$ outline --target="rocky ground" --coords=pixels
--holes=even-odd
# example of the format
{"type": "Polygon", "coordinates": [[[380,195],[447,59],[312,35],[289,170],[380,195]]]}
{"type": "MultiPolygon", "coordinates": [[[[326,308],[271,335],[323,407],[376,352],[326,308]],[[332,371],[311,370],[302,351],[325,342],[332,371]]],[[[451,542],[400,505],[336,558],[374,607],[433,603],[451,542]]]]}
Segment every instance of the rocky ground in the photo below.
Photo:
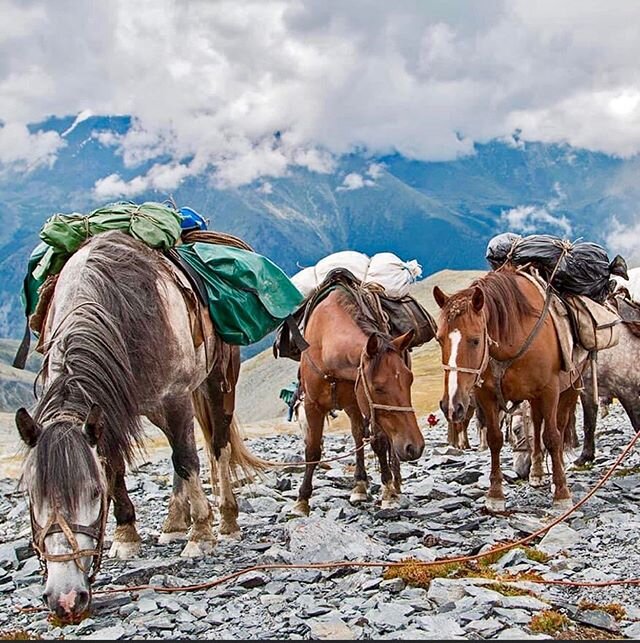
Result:
{"type": "MultiPolygon", "coordinates": [[[[534,594],[512,592],[486,578],[439,577],[415,587],[403,578],[385,578],[382,568],[288,569],[251,572],[206,591],[165,593],[153,590],[95,595],[92,615],[77,625],[57,626],[40,610],[42,588],[38,562],[29,546],[28,512],[24,496],[16,490],[15,478],[0,481],[0,639],[20,630],[23,637],[78,639],[507,639],[550,638],[549,634],[534,633],[531,619],[551,609],[568,617],[574,629],[557,638],[640,638],[640,592],[635,585],[587,588],[517,583],[534,594]],[[625,611],[611,609],[618,603],[625,611]]],[[[298,468],[280,469],[240,491],[242,541],[220,540],[214,555],[204,561],[179,558],[180,544],[158,546],[157,537],[165,514],[171,478],[169,460],[144,463],[128,477],[144,543],[142,558],[131,562],[105,560],[95,590],[145,583],[163,587],[199,583],[255,564],[317,562],[340,559],[398,561],[408,558],[426,560],[475,553],[496,543],[523,538],[553,518],[549,488],[535,489],[514,478],[509,447],[503,449],[508,512],[494,517],[482,509],[488,483],[489,452],[459,451],[446,446],[446,427],[441,418],[437,427],[423,427],[428,446],[420,462],[402,465],[406,484],[400,509],[379,508],[379,474],[370,455],[367,460],[373,483],[371,501],[354,507],[350,503],[352,456],[316,473],[310,518],[293,518],[288,514],[303,475],[298,468]]],[[[635,450],[612,479],[582,508],[534,544],[543,557],[523,548],[512,550],[484,568],[484,576],[534,572],[546,579],[598,581],[640,577],[640,483],[640,455],[635,450]]],[[[587,494],[632,437],[630,422],[617,404],[609,415],[599,421],[598,458],[593,469],[567,472],[575,501],[587,494]]],[[[272,461],[302,457],[302,440],[296,433],[250,440],[251,449],[272,461]]],[[[325,458],[352,450],[351,436],[331,433],[325,438],[325,458]]],[[[106,546],[115,525],[110,517],[106,546]]]]}

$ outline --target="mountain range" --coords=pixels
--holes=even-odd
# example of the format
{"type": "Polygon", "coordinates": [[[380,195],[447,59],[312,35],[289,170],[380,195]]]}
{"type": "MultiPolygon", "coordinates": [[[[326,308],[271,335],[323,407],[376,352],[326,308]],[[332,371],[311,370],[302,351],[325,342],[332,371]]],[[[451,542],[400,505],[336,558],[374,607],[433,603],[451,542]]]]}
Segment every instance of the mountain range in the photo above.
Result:
{"type": "MultiPolygon", "coordinates": [[[[261,179],[239,187],[221,189],[212,180],[214,169],[186,178],[171,192],[147,191],[135,195],[136,202],[173,200],[179,207],[190,206],[210,220],[210,228],[240,236],[260,253],[269,257],[289,275],[333,252],[350,248],[369,254],[389,250],[405,260],[416,259],[427,276],[443,269],[486,269],[485,250],[490,237],[507,229],[525,234],[544,232],[602,243],[612,257],[621,249],[608,246],[613,234],[635,224],[637,189],[638,158],[623,159],[566,145],[523,142],[516,133],[507,139],[475,145],[473,154],[450,161],[430,162],[409,159],[396,154],[374,156],[360,151],[335,159],[333,170],[323,173],[292,167],[284,177],[261,179]]],[[[121,198],[99,198],[94,190],[97,181],[113,174],[126,181],[146,172],[154,163],[170,161],[161,157],[146,160],[134,167],[126,163],[118,146],[111,143],[132,128],[132,120],[125,116],[104,117],[94,116],[80,120],[73,116],[49,119],[31,126],[31,132],[54,130],[66,141],[52,164],[19,171],[7,166],[0,168],[0,337],[20,337],[25,324],[19,294],[29,254],[39,241],[38,233],[46,218],[56,213],[86,212],[121,198]]],[[[242,350],[245,358],[265,347],[265,342],[242,350]]]]}

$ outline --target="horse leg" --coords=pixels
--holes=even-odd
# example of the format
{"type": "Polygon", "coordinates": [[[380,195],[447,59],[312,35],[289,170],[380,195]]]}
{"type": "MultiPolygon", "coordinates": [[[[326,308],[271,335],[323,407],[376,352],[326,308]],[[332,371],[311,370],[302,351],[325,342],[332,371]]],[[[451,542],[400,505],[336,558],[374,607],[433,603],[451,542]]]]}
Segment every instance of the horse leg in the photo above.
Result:
{"type": "Polygon", "coordinates": [[[108,556],[121,559],[128,559],[137,557],[141,548],[141,539],[136,528],[135,510],[128,494],[125,482],[125,464],[122,457],[118,457],[107,463],[107,475],[110,482],[110,494],[113,501],[114,514],[116,521],[116,527],[111,547],[108,556]]]}
{"type": "Polygon", "coordinates": [[[575,411],[580,392],[571,386],[560,394],[557,415],[558,428],[560,432],[563,452],[572,450],[576,445],[575,441],[577,438],[575,424],[575,411]]]}
{"type": "Polygon", "coordinates": [[[629,395],[625,393],[617,396],[624,409],[628,416],[633,428],[636,432],[640,431],[640,399],[637,394],[633,395],[629,395]]]}
{"type": "Polygon", "coordinates": [[[529,475],[529,482],[532,487],[536,488],[544,486],[546,484],[543,466],[542,438],[543,424],[544,420],[541,408],[541,403],[537,400],[532,400],[530,403],[531,421],[533,426],[533,438],[531,446],[531,463],[529,475]]]}
{"type": "Polygon", "coordinates": [[[381,501],[381,508],[392,508],[398,506],[399,488],[396,487],[396,482],[390,465],[391,455],[391,446],[385,434],[374,426],[372,430],[371,445],[378,458],[380,467],[382,488],[381,501]]]}
{"type": "Polygon", "coordinates": [[[310,511],[309,502],[312,491],[312,479],[317,463],[320,459],[322,454],[322,443],[323,431],[326,413],[315,403],[305,398],[304,404],[304,408],[307,424],[307,430],[304,437],[305,441],[305,459],[306,463],[303,481],[300,487],[297,501],[291,510],[291,514],[299,516],[308,516],[310,511]]]}
{"type": "Polygon", "coordinates": [[[358,503],[368,500],[367,477],[365,466],[364,445],[364,424],[361,412],[357,406],[353,407],[345,407],[345,411],[350,419],[351,429],[355,444],[356,450],[355,456],[356,460],[356,465],[354,475],[354,486],[349,499],[351,503],[358,503]]]}
{"type": "Polygon", "coordinates": [[[200,557],[212,551],[217,541],[212,527],[213,513],[204,491],[200,477],[200,466],[194,434],[193,407],[189,396],[165,401],[161,412],[154,413],[148,418],[165,433],[172,450],[172,459],[174,470],[174,483],[167,516],[163,525],[159,542],[164,543],[183,538],[190,526],[188,542],[180,555],[184,557],[200,557]]]}
{"type": "Polygon", "coordinates": [[[573,408],[570,403],[573,397],[574,406],[577,399],[577,392],[572,389],[564,392],[568,395],[562,399],[561,405],[557,389],[547,389],[541,397],[541,410],[544,420],[543,442],[551,457],[552,465],[552,475],[554,490],[553,503],[555,507],[563,508],[572,506],[571,495],[567,483],[564,469],[563,448],[563,438],[558,427],[560,421],[564,423],[560,425],[563,429],[567,422],[568,414],[573,408]]]}
{"type": "Polygon", "coordinates": [[[491,512],[505,512],[505,498],[503,490],[500,458],[500,454],[503,444],[503,436],[499,420],[498,409],[494,404],[488,407],[484,406],[482,414],[487,433],[487,441],[491,456],[490,485],[485,502],[486,509],[491,512]]]}
{"type": "Polygon", "coordinates": [[[595,433],[597,421],[598,407],[598,402],[594,397],[590,386],[587,386],[580,394],[583,411],[583,431],[584,435],[582,451],[580,455],[573,463],[578,466],[583,466],[595,459],[595,433]]]}

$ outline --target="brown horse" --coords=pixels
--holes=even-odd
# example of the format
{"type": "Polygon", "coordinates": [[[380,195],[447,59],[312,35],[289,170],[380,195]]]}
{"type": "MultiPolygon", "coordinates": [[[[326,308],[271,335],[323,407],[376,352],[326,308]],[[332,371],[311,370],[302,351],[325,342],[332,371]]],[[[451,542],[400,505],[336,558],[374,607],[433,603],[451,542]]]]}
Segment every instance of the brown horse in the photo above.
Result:
{"type": "MultiPolygon", "coordinates": [[[[451,422],[464,422],[472,396],[483,414],[487,428],[487,439],[491,455],[490,486],[485,504],[490,511],[503,511],[505,507],[500,459],[503,440],[499,418],[500,410],[507,406],[507,402],[530,400],[534,425],[539,436],[544,422],[543,441],[552,459],[555,506],[566,506],[571,504],[571,496],[566,480],[563,461],[563,430],[577,402],[578,392],[571,384],[575,377],[562,370],[561,348],[552,318],[546,312],[545,299],[535,284],[526,277],[512,270],[489,273],[473,282],[470,287],[448,296],[436,285],[432,293],[441,310],[437,338],[440,345],[445,376],[441,409],[451,422]]],[[[530,481],[538,486],[543,480],[541,443],[535,440],[530,481]]]]}
{"type": "Polygon", "coordinates": [[[411,400],[411,387],[413,376],[409,363],[408,347],[413,336],[413,330],[394,339],[382,332],[366,317],[346,290],[336,287],[312,311],[305,326],[304,338],[310,345],[302,354],[299,373],[306,421],[305,442],[305,475],[292,513],[308,516],[313,474],[321,456],[323,429],[327,414],[336,409],[343,409],[350,419],[351,429],[357,449],[356,456],[355,484],[350,499],[354,503],[367,500],[367,475],[365,470],[363,444],[366,428],[370,425],[371,445],[380,462],[382,485],[382,507],[390,506],[395,503],[400,492],[400,461],[416,460],[422,455],[424,439],[418,426],[411,400]]]}

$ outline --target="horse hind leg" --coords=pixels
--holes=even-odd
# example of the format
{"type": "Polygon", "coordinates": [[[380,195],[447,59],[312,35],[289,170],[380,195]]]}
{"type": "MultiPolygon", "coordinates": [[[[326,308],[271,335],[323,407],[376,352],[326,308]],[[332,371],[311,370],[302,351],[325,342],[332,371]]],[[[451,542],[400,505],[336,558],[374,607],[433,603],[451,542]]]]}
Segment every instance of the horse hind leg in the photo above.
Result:
{"type": "Polygon", "coordinates": [[[307,425],[307,430],[304,436],[305,448],[305,471],[302,484],[299,489],[297,501],[289,512],[295,516],[308,516],[310,512],[309,500],[313,489],[312,482],[314,473],[317,466],[316,462],[321,460],[323,431],[326,414],[317,404],[305,398],[304,409],[307,425]]]}
{"type": "MultiPolygon", "coordinates": [[[[529,482],[532,487],[537,488],[545,486],[547,482],[544,471],[543,460],[542,439],[544,419],[539,401],[531,401],[530,406],[531,419],[533,434],[533,438],[531,442],[531,465],[529,475],[529,482]]],[[[523,413],[523,423],[527,421],[523,413]]]]}
{"type": "Polygon", "coordinates": [[[216,539],[213,529],[213,513],[204,491],[200,477],[200,466],[194,434],[193,406],[188,396],[165,401],[162,413],[149,417],[166,435],[172,450],[172,459],[174,470],[174,483],[167,516],[163,524],[159,542],[166,543],[187,537],[188,540],[180,556],[193,558],[205,556],[215,548],[216,539]]]}
{"type": "Polygon", "coordinates": [[[564,468],[564,429],[568,426],[570,415],[573,411],[578,397],[578,392],[569,387],[559,398],[553,399],[551,392],[543,401],[544,428],[543,437],[544,444],[551,457],[552,465],[552,475],[554,491],[553,500],[554,507],[564,509],[572,506],[571,494],[567,484],[564,468]]]}
{"type": "Polygon", "coordinates": [[[239,468],[248,480],[255,472],[263,471],[269,464],[249,452],[245,444],[234,416],[235,396],[235,383],[240,362],[238,357],[232,384],[230,388],[226,387],[227,380],[218,371],[212,371],[201,385],[193,394],[194,408],[206,442],[210,465],[212,488],[218,490],[218,508],[220,520],[218,530],[219,535],[241,538],[241,532],[238,522],[239,511],[233,488],[234,474],[239,468]]]}
{"type": "Polygon", "coordinates": [[[344,409],[350,420],[352,433],[356,449],[355,457],[356,461],[354,476],[354,485],[349,500],[353,504],[368,501],[368,480],[365,467],[364,444],[364,433],[365,429],[363,419],[358,407],[349,407],[344,409]]]}

